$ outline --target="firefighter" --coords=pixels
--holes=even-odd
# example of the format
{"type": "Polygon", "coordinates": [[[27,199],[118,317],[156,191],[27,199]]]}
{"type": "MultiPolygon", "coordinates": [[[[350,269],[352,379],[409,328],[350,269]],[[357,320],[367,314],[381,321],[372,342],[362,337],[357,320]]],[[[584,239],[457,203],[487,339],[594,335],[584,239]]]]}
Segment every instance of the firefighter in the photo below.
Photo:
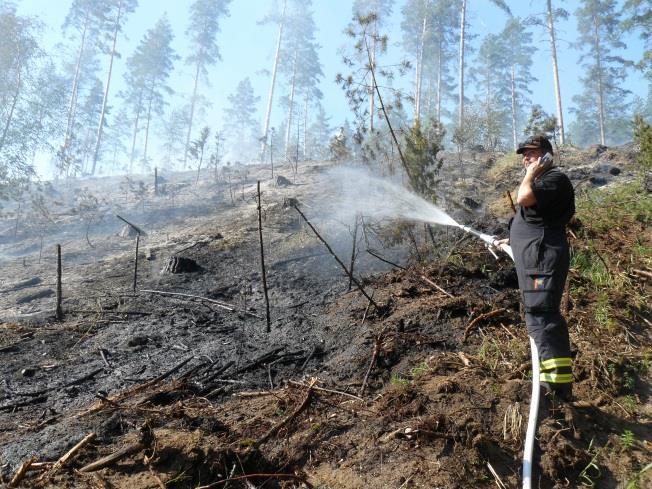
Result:
{"type": "Polygon", "coordinates": [[[544,135],[535,135],[519,145],[516,153],[522,155],[525,174],[518,190],[517,200],[518,209],[510,225],[509,239],[499,241],[511,245],[524,306],[526,324],[529,334],[538,346],[540,364],[540,384],[547,398],[570,400],[572,392],[571,356],[567,324],[560,311],[560,304],[569,267],[569,251],[565,228],[575,211],[573,186],[567,176],[553,165],[553,149],[549,140],[544,135]]]}

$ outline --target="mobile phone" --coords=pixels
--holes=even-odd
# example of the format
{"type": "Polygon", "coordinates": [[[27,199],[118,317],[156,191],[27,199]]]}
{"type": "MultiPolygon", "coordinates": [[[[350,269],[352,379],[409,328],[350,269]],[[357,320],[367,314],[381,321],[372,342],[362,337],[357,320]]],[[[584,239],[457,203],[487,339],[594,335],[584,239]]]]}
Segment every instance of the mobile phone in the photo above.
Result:
{"type": "Polygon", "coordinates": [[[541,158],[540,163],[542,165],[549,165],[553,163],[553,157],[550,152],[546,152],[541,158]]]}

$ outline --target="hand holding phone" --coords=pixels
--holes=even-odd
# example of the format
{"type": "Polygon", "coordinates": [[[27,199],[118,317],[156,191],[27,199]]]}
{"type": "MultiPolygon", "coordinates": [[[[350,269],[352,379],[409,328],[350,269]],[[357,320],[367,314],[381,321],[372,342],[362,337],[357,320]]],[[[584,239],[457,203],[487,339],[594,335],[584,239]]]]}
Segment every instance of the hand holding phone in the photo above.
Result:
{"type": "Polygon", "coordinates": [[[548,152],[541,157],[536,161],[533,162],[528,165],[526,173],[532,175],[535,179],[551,167],[553,163],[553,156],[548,152]]]}

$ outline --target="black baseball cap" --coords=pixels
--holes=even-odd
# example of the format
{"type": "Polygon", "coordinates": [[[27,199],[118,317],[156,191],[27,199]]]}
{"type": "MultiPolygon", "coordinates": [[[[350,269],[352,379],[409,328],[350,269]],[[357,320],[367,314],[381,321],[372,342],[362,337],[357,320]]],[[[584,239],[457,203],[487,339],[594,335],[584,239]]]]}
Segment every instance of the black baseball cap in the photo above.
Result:
{"type": "Polygon", "coordinates": [[[538,134],[530,137],[521,143],[516,151],[517,154],[523,154],[526,150],[533,149],[541,149],[545,152],[553,153],[552,145],[546,136],[538,134]]]}

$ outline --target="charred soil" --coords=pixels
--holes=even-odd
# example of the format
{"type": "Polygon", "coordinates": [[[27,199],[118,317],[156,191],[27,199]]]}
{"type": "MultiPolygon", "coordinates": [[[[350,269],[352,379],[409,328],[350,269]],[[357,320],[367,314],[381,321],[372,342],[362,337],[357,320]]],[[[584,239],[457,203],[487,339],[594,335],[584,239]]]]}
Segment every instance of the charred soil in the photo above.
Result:
{"type": "MultiPolygon", "coordinates": [[[[258,237],[255,180],[269,177],[265,168],[252,168],[237,186],[225,181],[186,186],[179,175],[172,206],[169,193],[140,199],[106,200],[102,227],[85,236],[86,223],[61,214],[46,240],[63,242],[63,321],[53,320],[57,265],[50,244],[39,258],[38,233],[26,231],[3,241],[5,279],[2,284],[0,435],[0,481],[27,487],[195,488],[199,487],[446,488],[518,487],[531,385],[528,340],[521,314],[515,273],[508,259],[494,260],[479,243],[456,233],[438,232],[434,241],[418,225],[404,244],[382,238],[397,229],[366,237],[354,266],[363,288],[379,307],[374,307],[348,278],[294,209],[295,204],[314,216],[317,229],[328,229],[329,224],[309,212],[324,195],[316,182],[328,164],[306,164],[281,187],[268,180],[263,183],[263,231],[272,322],[267,334],[258,237]],[[123,222],[109,220],[115,212],[144,228],[134,291],[135,236],[119,235],[123,222]],[[381,251],[384,262],[364,250],[364,246],[381,251]]],[[[609,196],[605,193],[585,196],[569,235],[575,255],[563,304],[574,349],[575,403],[554,405],[539,428],[539,487],[618,487],[632,481],[642,488],[649,484],[652,434],[650,298],[650,206],[625,206],[626,193],[609,196]],[[619,198],[624,210],[608,219],[590,217],[598,210],[610,212],[619,198]]],[[[489,180],[463,187],[476,202],[503,191],[489,180]]],[[[347,241],[333,236],[334,250],[348,265],[352,236],[347,241]]],[[[484,208],[465,214],[488,220],[484,208]]]]}

